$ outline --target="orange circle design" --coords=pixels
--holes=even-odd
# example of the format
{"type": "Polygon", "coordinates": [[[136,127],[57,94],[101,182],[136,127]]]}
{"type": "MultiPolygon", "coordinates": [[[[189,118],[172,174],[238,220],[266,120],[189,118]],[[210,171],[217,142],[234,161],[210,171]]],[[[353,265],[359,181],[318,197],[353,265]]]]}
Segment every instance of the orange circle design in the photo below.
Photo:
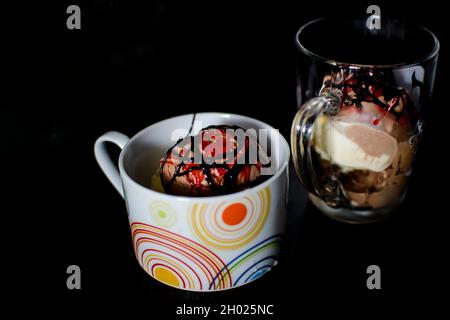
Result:
{"type": "Polygon", "coordinates": [[[241,203],[234,203],[225,208],[222,214],[222,220],[228,225],[232,226],[237,225],[243,221],[247,213],[247,209],[245,205],[241,203]]]}
{"type": "Polygon", "coordinates": [[[263,228],[267,219],[270,209],[271,198],[269,186],[257,192],[243,197],[240,201],[209,203],[195,203],[191,208],[189,213],[190,225],[194,234],[206,245],[217,249],[230,250],[242,247],[251,242],[260,232],[263,228]]]}

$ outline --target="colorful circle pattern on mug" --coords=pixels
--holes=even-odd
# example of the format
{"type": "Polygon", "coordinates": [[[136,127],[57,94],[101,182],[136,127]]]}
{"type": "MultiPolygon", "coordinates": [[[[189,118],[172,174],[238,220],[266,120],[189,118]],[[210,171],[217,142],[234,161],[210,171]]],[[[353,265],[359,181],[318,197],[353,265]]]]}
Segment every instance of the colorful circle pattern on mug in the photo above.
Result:
{"type": "Polygon", "coordinates": [[[222,290],[238,286],[257,279],[277,264],[277,258],[281,241],[281,235],[275,235],[261,241],[239,254],[227,264],[213,252],[201,245],[175,233],[153,226],[142,223],[132,223],[131,228],[135,253],[146,272],[156,279],[170,286],[190,290],[207,291],[222,290]]]}
{"type": "Polygon", "coordinates": [[[179,222],[179,216],[174,208],[170,204],[159,201],[153,201],[149,207],[152,224],[137,222],[131,224],[134,250],[142,267],[154,278],[164,283],[174,287],[190,290],[205,291],[222,290],[238,286],[257,279],[276,265],[282,235],[276,234],[258,242],[254,241],[263,228],[268,216],[270,207],[270,189],[267,187],[256,194],[247,196],[238,201],[224,201],[212,204],[204,203],[197,203],[188,209],[186,220],[199,241],[195,241],[189,238],[168,230],[179,222]]]}
{"type": "MultiPolygon", "coordinates": [[[[251,281],[255,280],[263,275],[278,263],[278,255],[282,237],[280,233],[279,235],[275,235],[261,241],[243,252],[229,262],[223,271],[224,278],[223,281],[228,283],[229,279],[233,284],[233,286],[238,286],[251,281]]],[[[209,288],[211,289],[214,281],[209,288]]]]}
{"type": "Polygon", "coordinates": [[[179,288],[193,290],[215,290],[228,288],[232,287],[232,280],[229,276],[225,279],[228,270],[225,264],[220,257],[204,246],[185,237],[162,228],[142,223],[132,223],[131,228],[135,253],[138,258],[141,265],[151,276],[164,283],[179,288]]]}
{"type": "Polygon", "coordinates": [[[231,250],[242,247],[250,243],[259,233],[263,227],[267,218],[270,206],[270,190],[268,186],[255,194],[246,196],[241,200],[234,202],[223,202],[210,204],[206,203],[197,203],[192,206],[190,211],[190,225],[197,238],[208,246],[216,249],[231,250]]]}

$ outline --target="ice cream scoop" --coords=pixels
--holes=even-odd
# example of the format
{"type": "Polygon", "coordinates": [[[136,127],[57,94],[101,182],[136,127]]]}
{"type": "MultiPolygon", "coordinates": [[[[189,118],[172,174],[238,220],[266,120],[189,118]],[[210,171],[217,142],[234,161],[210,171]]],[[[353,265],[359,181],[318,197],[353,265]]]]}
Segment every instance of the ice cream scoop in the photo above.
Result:
{"type": "Polygon", "coordinates": [[[376,172],[381,172],[391,165],[397,153],[397,140],[387,133],[365,124],[340,121],[323,116],[318,122],[315,127],[314,136],[315,148],[322,158],[340,166],[344,169],[346,168],[350,169],[369,170],[376,172]]]}
{"type": "Polygon", "coordinates": [[[160,176],[165,192],[176,195],[193,196],[208,196],[235,192],[248,187],[255,183],[261,175],[261,163],[258,157],[264,154],[257,143],[256,137],[248,137],[244,139],[238,139],[234,132],[240,127],[232,126],[210,126],[199,131],[196,136],[189,136],[183,139],[170,148],[160,162],[160,176]],[[250,152],[257,150],[256,162],[252,163],[250,152]]]}

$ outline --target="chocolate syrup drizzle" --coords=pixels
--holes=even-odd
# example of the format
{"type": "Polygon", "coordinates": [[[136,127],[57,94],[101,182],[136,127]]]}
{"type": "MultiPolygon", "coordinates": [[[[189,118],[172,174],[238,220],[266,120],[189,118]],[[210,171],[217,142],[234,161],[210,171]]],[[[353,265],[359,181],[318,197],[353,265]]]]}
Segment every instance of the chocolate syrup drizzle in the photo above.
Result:
{"type": "MultiPolygon", "coordinates": [[[[386,111],[391,113],[395,116],[397,120],[405,115],[409,109],[415,110],[412,106],[412,102],[409,98],[404,89],[394,86],[395,80],[393,76],[380,71],[372,72],[366,70],[362,71],[361,70],[353,73],[353,77],[344,80],[339,83],[333,83],[343,94],[343,105],[348,106],[355,105],[360,111],[362,108],[362,103],[363,101],[375,103],[386,111]],[[350,89],[355,93],[355,97],[351,97],[346,92],[350,89]],[[403,108],[396,108],[399,106],[401,99],[402,100],[403,108]],[[384,102],[378,98],[382,95],[384,98],[384,102]]],[[[375,121],[374,125],[378,124],[379,121],[375,121]]]]}
{"type": "MultiPolygon", "coordinates": [[[[174,173],[170,180],[166,183],[163,176],[163,170],[169,156],[172,152],[174,148],[178,145],[190,135],[192,131],[195,118],[195,113],[194,115],[191,127],[188,133],[184,138],[180,139],[172,146],[168,150],[162,160],[162,163],[160,167],[160,177],[164,190],[167,192],[178,177],[184,176],[196,170],[200,170],[202,171],[209,186],[212,191],[218,194],[225,194],[237,191],[239,188],[237,184],[237,178],[239,173],[248,165],[237,163],[237,156],[242,149],[245,148],[245,157],[248,158],[248,144],[246,139],[244,145],[240,146],[234,150],[234,164],[230,167],[225,163],[217,163],[215,162],[211,164],[206,163],[202,156],[202,162],[188,168],[185,168],[186,162],[182,161],[177,165],[174,173]],[[223,178],[224,180],[223,185],[217,185],[212,177],[211,170],[215,168],[223,168],[226,172],[223,178]]],[[[200,130],[216,129],[220,130],[233,129],[233,130],[242,129],[241,127],[234,125],[212,125],[200,130]]],[[[194,137],[191,136],[188,142],[196,148],[200,147],[193,144],[194,137]]],[[[194,158],[192,157],[189,162],[194,164],[194,158]]],[[[262,176],[261,176],[257,180],[260,184],[262,176]]],[[[269,164],[263,165],[265,166],[271,165],[269,164]]],[[[199,151],[198,149],[193,151],[199,151]]]]}

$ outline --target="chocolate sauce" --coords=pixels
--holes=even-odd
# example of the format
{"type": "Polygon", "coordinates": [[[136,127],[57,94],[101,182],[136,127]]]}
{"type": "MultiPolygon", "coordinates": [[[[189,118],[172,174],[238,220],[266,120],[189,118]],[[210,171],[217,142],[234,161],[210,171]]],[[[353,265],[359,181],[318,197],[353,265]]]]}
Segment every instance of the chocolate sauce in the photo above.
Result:
{"type": "MultiPolygon", "coordinates": [[[[248,170],[248,176],[250,173],[249,168],[247,164],[238,164],[237,157],[244,147],[244,155],[247,159],[249,144],[248,139],[245,139],[244,145],[238,145],[233,151],[234,155],[233,164],[231,167],[226,163],[206,163],[203,158],[201,163],[194,163],[194,159],[192,156],[189,162],[180,161],[177,165],[174,173],[170,180],[166,183],[163,176],[163,170],[169,156],[172,152],[174,148],[178,146],[183,140],[187,143],[179,147],[185,147],[188,143],[195,148],[194,153],[200,151],[198,146],[193,143],[194,137],[192,136],[188,139],[187,139],[192,130],[195,118],[195,114],[191,127],[187,136],[182,139],[180,139],[172,146],[168,150],[161,161],[160,172],[160,178],[165,191],[168,192],[178,177],[184,176],[192,173],[199,172],[203,173],[210,189],[217,194],[226,194],[238,191],[240,188],[237,184],[237,179],[240,173],[244,170],[248,170]],[[219,168],[224,170],[223,181],[222,185],[217,184],[212,177],[211,170],[219,168]]],[[[206,130],[215,129],[219,130],[224,134],[227,129],[237,130],[242,128],[238,126],[222,125],[212,125],[200,130],[200,132],[206,130]]],[[[267,179],[270,176],[261,176],[246,187],[250,187],[267,179]]],[[[264,165],[269,167],[270,164],[264,165]]]]}
{"type": "MultiPolygon", "coordinates": [[[[325,85],[331,85],[337,87],[343,94],[343,106],[355,106],[361,111],[363,101],[374,103],[384,110],[385,114],[390,113],[394,115],[397,120],[405,116],[407,112],[414,113],[415,108],[412,107],[412,102],[408,97],[404,89],[392,85],[395,81],[392,74],[380,71],[372,72],[369,70],[360,70],[351,74],[351,78],[347,73],[346,79],[338,83],[331,83],[331,79],[325,85]],[[350,92],[354,92],[354,96],[349,95],[350,92]],[[382,95],[383,100],[380,99],[382,95]]],[[[379,123],[384,114],[381,118],[374,120],[374,125],[380,124],[379,123]]]]}

